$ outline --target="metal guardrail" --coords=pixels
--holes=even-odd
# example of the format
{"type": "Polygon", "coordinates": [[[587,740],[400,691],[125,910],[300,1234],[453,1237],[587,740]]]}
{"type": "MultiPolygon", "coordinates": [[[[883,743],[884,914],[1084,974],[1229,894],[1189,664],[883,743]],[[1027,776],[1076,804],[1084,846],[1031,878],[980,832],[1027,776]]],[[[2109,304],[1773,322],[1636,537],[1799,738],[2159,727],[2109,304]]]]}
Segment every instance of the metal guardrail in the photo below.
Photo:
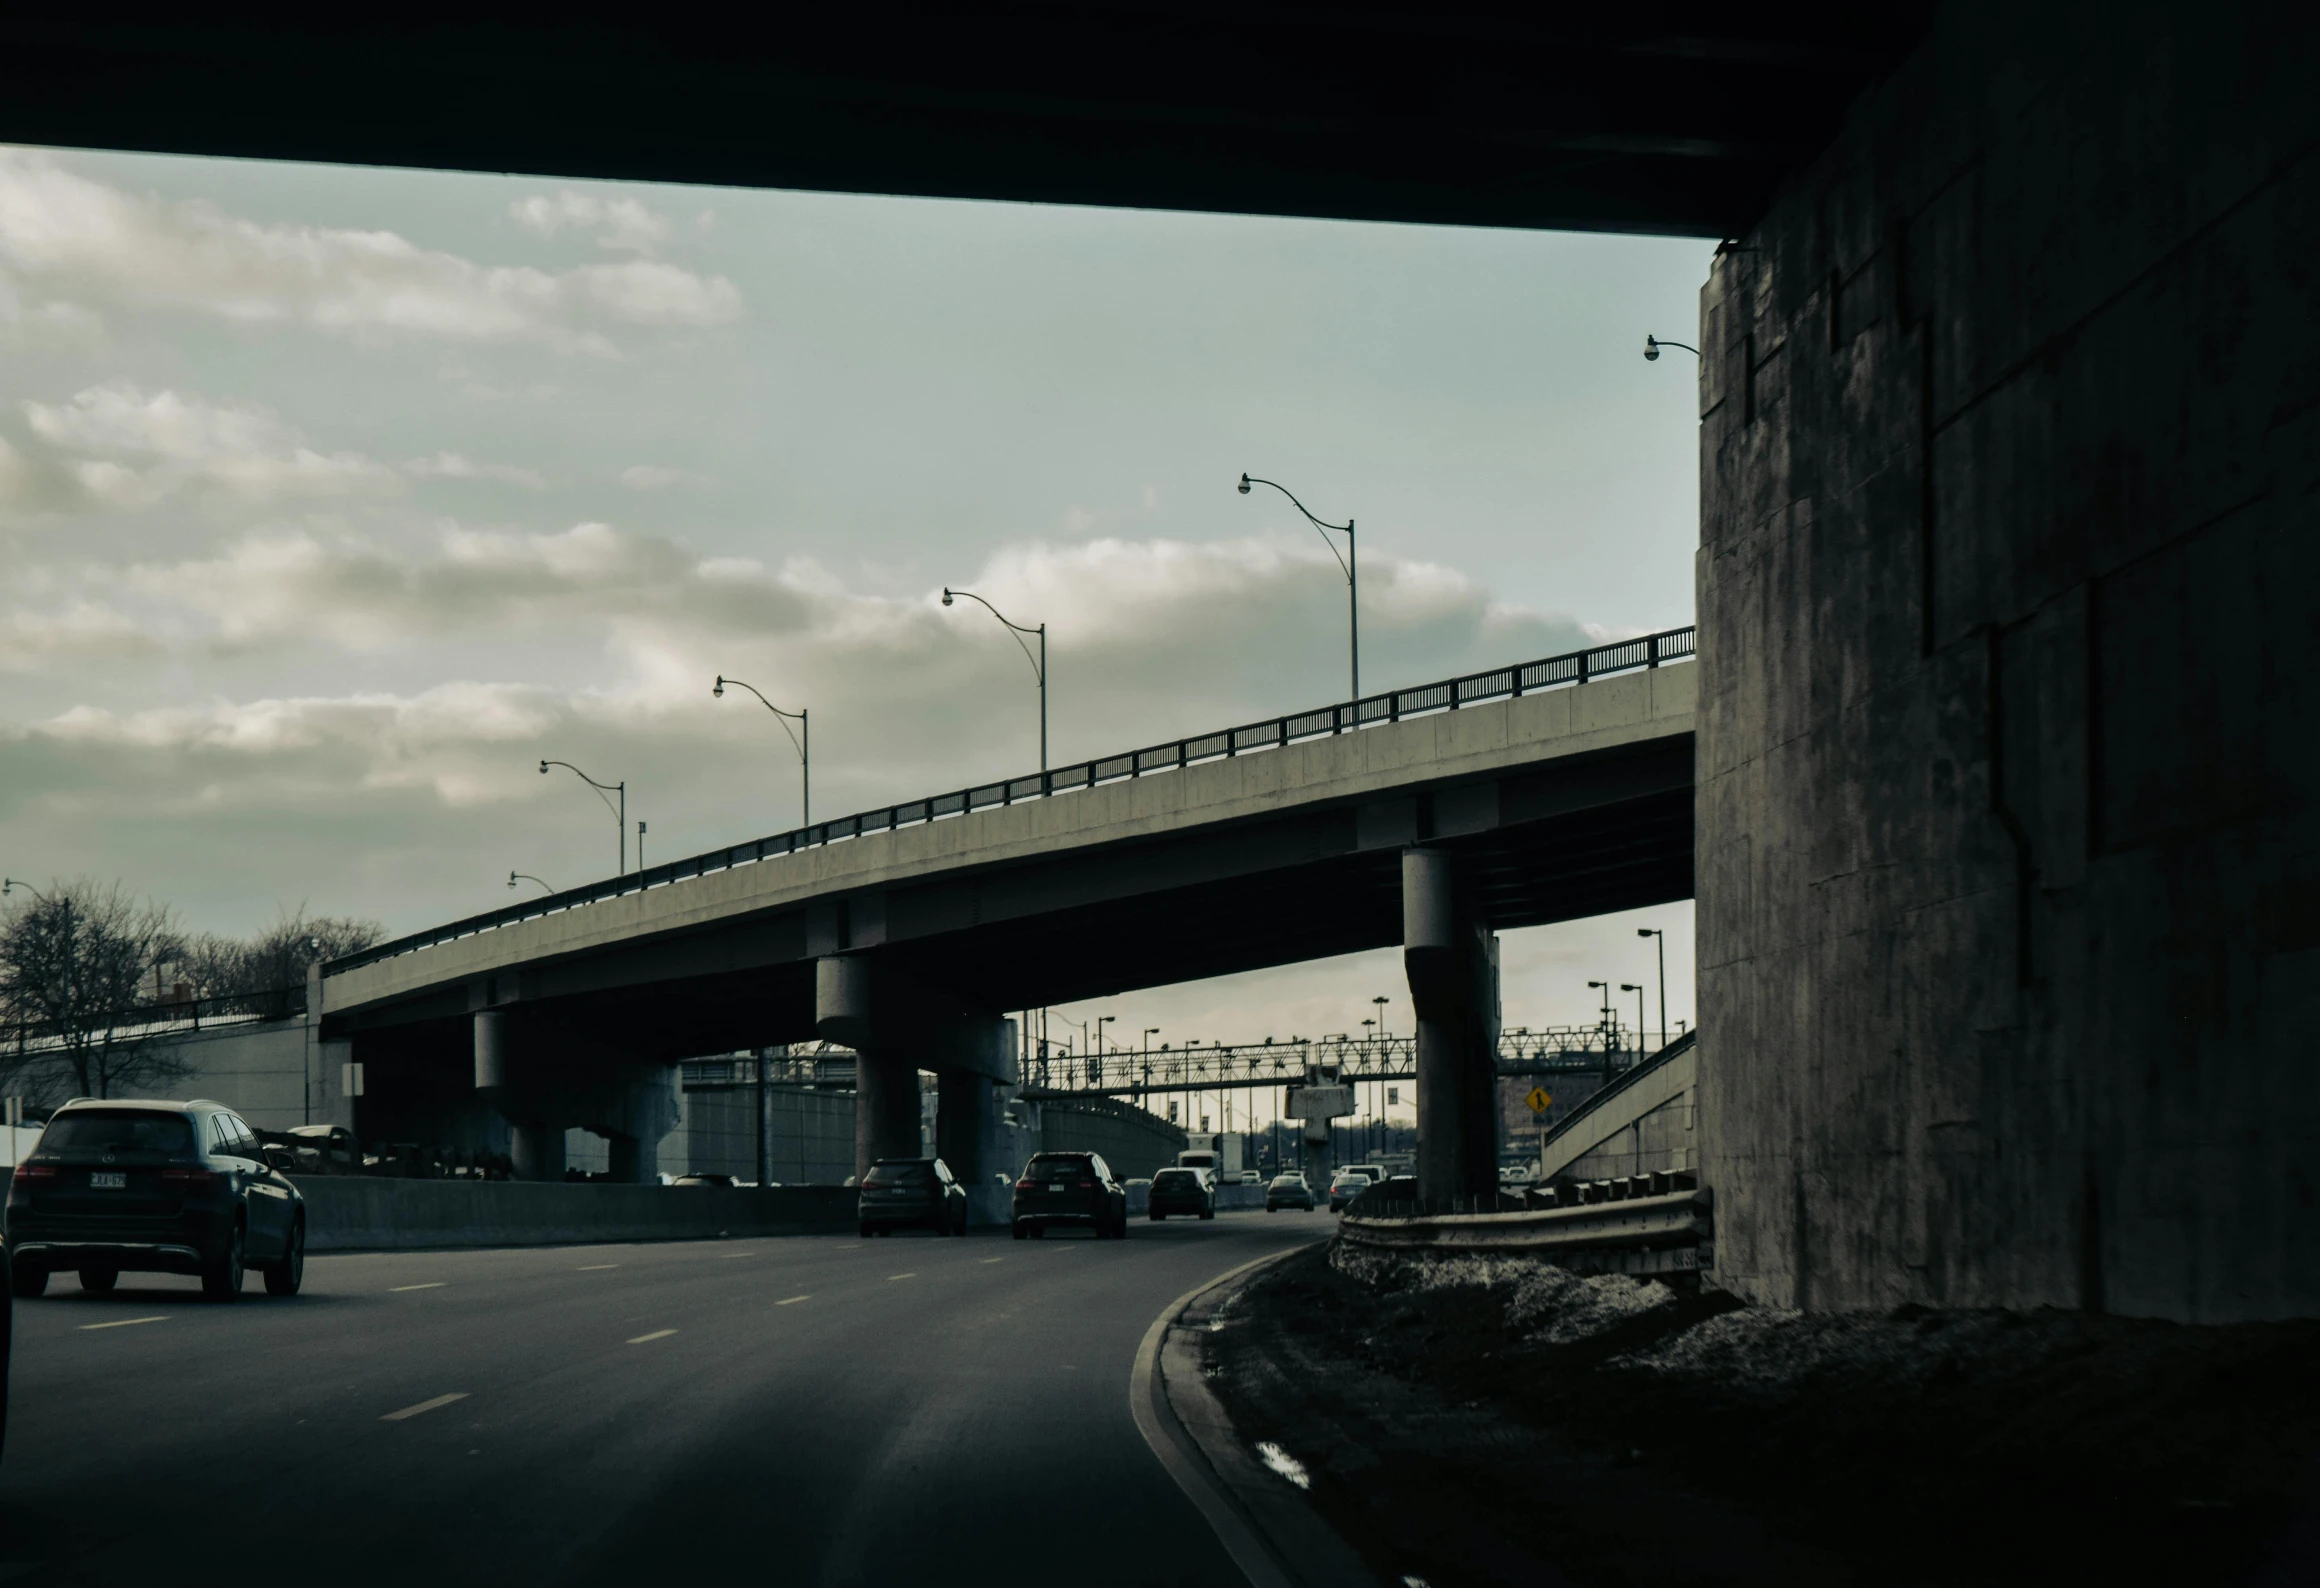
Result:
{"type": "Polygon", "coordinates": [[[1696,626],[1687,626],[1594,648],[1291,714],[1050,770],[878,808],[640,870],[585,887],[545,896],[390,941],[327,963],[326,976],[521,922],[875,832],[889,831],[1239,755],[1490,701],[1586,683],[1598,677],[1690,659],[1696,654],[1696,626]]]}
{"type": "Polygon", "coordinates": [[[1638,1274],[1681,1274],[1713,1265],[1712,1195],[1707,1189],[1681,1189],[1663,1193],[1561,1207],[1478,1213],[1410,1213],[1391,1217],[1354,1209],[1340,1223],[1339,1238],[1353,1245],[1381,1250],[1456,1255],[1518,1254],[1542,1257],[1581,1270],[1638,1274]]]}

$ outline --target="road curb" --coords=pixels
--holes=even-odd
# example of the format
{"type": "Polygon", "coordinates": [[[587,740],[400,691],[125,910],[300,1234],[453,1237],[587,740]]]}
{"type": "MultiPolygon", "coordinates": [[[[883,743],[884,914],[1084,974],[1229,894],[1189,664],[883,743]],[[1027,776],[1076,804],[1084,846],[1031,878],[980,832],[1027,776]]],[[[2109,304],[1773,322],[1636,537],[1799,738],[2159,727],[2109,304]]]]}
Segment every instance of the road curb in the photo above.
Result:
{"type": "Polygon", "coordinates": [[[1303,1244],[1238,1266],[1180,1296],[1156,1319],[1139,1346],[1130,1386],[1131,1409],[1140,1432],[1172,1478],[1203,1515],[1252,1588],[1304,1588],[1324,1582],[1331,1588],[1379,1588],[1378,1581],[1355,1551],[1302,1500],[1288,1481],[1266,1470],[1241,1444],[1223,1407],[1201,1376],[1195,1343],[1199,1331],[1189,1315],[1213,1313],[1260,1270],[1309,1248],[1303,1244]]]}

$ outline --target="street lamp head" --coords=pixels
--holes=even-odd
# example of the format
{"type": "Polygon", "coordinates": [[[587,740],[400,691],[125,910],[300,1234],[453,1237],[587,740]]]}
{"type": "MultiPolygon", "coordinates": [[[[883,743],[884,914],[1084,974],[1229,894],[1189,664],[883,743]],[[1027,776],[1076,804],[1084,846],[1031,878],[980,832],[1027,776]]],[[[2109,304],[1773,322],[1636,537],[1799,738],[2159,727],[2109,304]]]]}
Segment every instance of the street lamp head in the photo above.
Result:
{"type": "Polygon", "coordinates": [[[1647,333],[1644,351],[1644,356],[1647,361],[1656,361],[1660,355],[1660,348],[1654,336],[1647,333]]]}
{"type": "Polygon", "coordinates": [[[1620,990],[1624,992],[1629,991],[1640,991],[1644,990],[1638,984],[1620,984],[1620,990]]]}
{"type": "Polygon", "coordinates": [[[949,587],[944,587],[941,596],[941,604],[946,607],[953,606],[953,593],[949,587]]]}
{"type": "Polygon", "coordinates": [[[1662,935],[1658,930],[1652,929],[1644,928],[1638,930],[1638,936],[1646,938],[1662,935]]]}
{"type": "Polygon", "coordinates": [[[1602,981],[1591,980],[1586,984],[1592,989],[1600,989],[1606,987],[1606,983],[1602,981]]]}
{"type": "Polygon", "coordinates": [[[516,873],[511,870],[508,878],[507,885],[510,890],[515,889],[518,885],[518,878],[516,873]]]}
{"type": "Polygon", "coordinates": [[[1237,488],[1240,494],[1251,494],[1251,482],[1249,477],[1244,471],[1240,477],[1237,488]]]}
{"type": "Polygon", "coordinates": [[[712,693],[714,698],[722,698],[724,691],[724,680],[720,674],[715,681],[712,693]]]}
{"type": "Polygon", "coordinates": [[[542,775],[546,775],[549,770],[549,763],[544,759],[539,762],[539,770],[542,775]]]}

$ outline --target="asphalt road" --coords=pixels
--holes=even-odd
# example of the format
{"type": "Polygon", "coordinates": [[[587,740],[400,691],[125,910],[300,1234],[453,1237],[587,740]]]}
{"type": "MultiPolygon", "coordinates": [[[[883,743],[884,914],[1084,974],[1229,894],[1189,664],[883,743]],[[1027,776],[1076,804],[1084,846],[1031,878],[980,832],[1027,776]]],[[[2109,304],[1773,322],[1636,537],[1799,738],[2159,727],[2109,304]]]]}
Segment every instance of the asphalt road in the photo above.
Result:
{"type": "Polygon", "coordinates": [[[680,1583],[692,1578],[783,1585],[1018,1583],[1237,1584],[1237,1572],[1136,1431],[1127,1390],[1140,1338],[1171,1300],[1245,1261],[1328,1232],[1326,1212],[1131,1224],[1129,1241],[841,1237],[314,1257],[301,1297],[203,1303],[193,1280],[125,1275],[115,1296],[92,1298],[60,1274],[44,1299],[16,1302],[13,1392],[0,1487],[0,1581],[30,1583],[680,1583]]]}

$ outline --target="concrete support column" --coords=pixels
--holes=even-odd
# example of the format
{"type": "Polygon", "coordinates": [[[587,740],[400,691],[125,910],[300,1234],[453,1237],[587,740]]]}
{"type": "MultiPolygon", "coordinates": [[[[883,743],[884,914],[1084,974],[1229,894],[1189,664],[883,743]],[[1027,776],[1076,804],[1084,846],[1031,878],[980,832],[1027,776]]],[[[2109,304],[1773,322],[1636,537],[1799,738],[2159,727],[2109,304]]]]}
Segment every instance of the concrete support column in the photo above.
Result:
{"type": "Polygon", "coordinates": [[[997,1176],[1011,1174],[1017,1166],[1005,1161],[1005,1103],[1000,1084],[987,1076],[948,1068],[938,1073],[937,1151],[967,1190],[970,1225],[1005,1224],[1010,1217],[1011,1189],[1001,1188],[997,1176]]]}
{"type": "Polygon", "coordinates": [[[627,1184],[651,1183],[657,1179],[657,1140],[644,1140],[632,1135],[615,1134],[608,1137],[608,1169],[612,1182],[627,1184]]]}
{"type": "Polygon", "coordinates": [[[1410,849],[1403,854],[1404,949],[1405,969],[1417,1018],[1417,1067],[1418,1191],[1424,1203],[1442,1206],[1495,1198],[1497,1178],[1497,1111],[1495,1061],[1497,1015],[1495,939],[1457,887],[1449,855],[1438,850],[1410,849]]]}
{"type": "Polygon", "coordinates": [[[512,1124],[512,1157],[516,1179],[531,1181],[554,1181],[563,1179],[565,1169],[565,1128],[560,1124],[538,1121],[517,1121],[512,1124]]]}
{"type": "Polygon", "coordinates": [[[953,1074],[1003,1085],[1015,1083],[1013,1027],[1008,1021],[964,1007],[956,998],[868,955],[833,955],[816,962],[816,1030],[824,1039],[849,1046],[858,1053],[856,1173],[878,1158],[920,1153],[918,1070],[934,1070],[944,1081],[939,1106],[963,1144],[956,1158],[948,1145],[937,1149],[971,1188],[968,1162],[983,1164],[1002,1123],[1002,1108],[989,1084],[979,1093],[952,1080],[953,1074]]]}
{"type": "Polygon", "coordinates": [[[918,1067],[907,1058],[857,1049],[856,1175],[865,1174],[871,1164],[882,1158],[913,1157],[921,1155],[921,1111],[918,1067]]]}

